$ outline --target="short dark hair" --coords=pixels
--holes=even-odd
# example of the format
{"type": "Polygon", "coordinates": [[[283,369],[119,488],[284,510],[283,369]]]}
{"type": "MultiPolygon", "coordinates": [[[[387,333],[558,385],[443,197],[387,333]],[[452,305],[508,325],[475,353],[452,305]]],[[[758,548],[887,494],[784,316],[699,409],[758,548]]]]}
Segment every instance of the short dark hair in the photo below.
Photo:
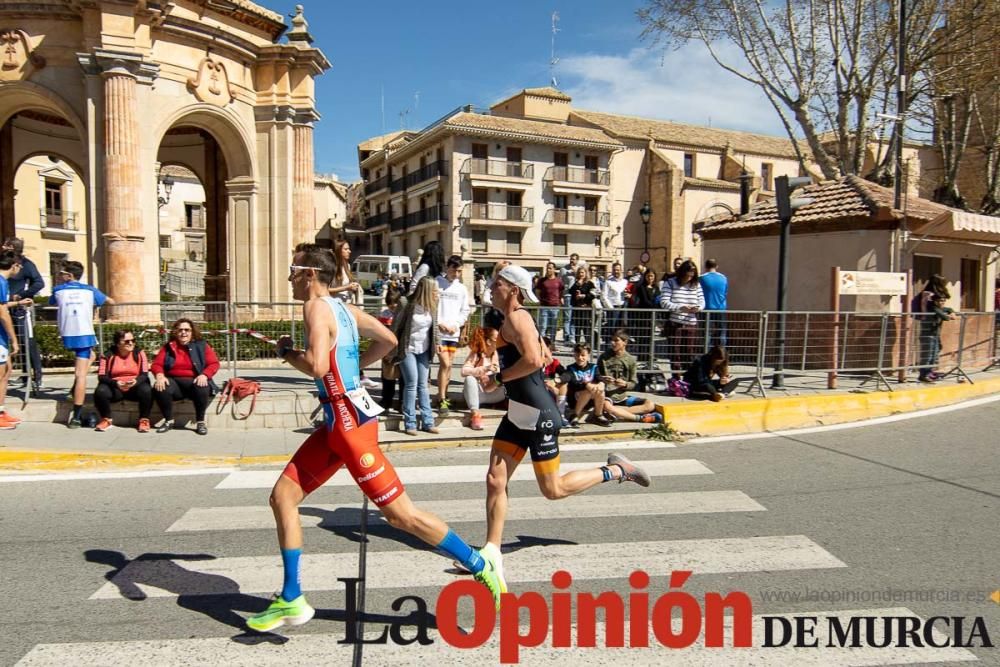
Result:
{"type": "Polygon", "coordinates": [[[324,285],[331,285],[337,272],[336,260],[332,251],[313,243],[299,243],[294,250],[294,254],[303,254],[302,265],[316,270],[318,281],[324,285]]]}
{"type": "Polygon", "coordinates": [[[134,339],[136,338],[135,334],[129,329],[121,329],[115,331],[113,335],[113,345],[115,346],[119,345],[126,334],[132,334],[134,339]]]}
{"type": "Polygon", "coordinates": [[[14,250],[0,250],[0,270],[9,270],[17,263],[18,257],[14,250]]]}
{"type": "Polygon", "coordinates": [[[574,355],[581,352],[585,352],[590,353],[591,351],[589,344],[585,343],[577,343],[573,348],[574,355]]]}
{"type": "Polygon", "coordinates": [[[60,265],[59,271],[67,273],[72,276],[74,280],[79,280],[82,278],[84,271],[84,267],[79,261],[67,260],[60,265]]]}
{"type": "Polygon", "coordinates": [[[24,242],[22,239],[15,237],[7,237],[2,244],[5,246],[10,246],[13,251],[19,256],[23,254],[24,242]]]}
{"type": "Polygon", "coordinates": [[[631,341],[627,331],[623,328],[619,328],[612,333],[612,338],[618,338],[627,344],[631,341]]]}
{"type": "Polygon", "coordinates": [[[705,265],[706,269],[716,269],[718,266],[718,262],[715,258],[710,258],[705,261],[705,265]]]}
{"type": "Polygon", "coordinates": [[[453,255],[448,258],[446,264],[446,268],[461,268],[463,264],[462,259],[460,255],[453,255]]]}

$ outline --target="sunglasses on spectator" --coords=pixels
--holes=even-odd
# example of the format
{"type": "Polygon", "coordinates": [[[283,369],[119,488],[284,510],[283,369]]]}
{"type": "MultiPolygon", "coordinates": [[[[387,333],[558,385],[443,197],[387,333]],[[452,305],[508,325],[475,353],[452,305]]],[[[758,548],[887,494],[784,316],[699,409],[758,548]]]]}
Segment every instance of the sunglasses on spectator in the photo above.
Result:
{"type": "Polygon", "coordinates": [[[123,344],[132,344],[136,343],[134,338],[129,338],[131,339],[122,339],[120,342],[123,344]]]}
{"type": "Polygon", "coordinates": [[[184,327],[182,328],[180,327],[175,329],[175,332],[180,333],[190,333],[194,330],[188,327],[184,327]]]}

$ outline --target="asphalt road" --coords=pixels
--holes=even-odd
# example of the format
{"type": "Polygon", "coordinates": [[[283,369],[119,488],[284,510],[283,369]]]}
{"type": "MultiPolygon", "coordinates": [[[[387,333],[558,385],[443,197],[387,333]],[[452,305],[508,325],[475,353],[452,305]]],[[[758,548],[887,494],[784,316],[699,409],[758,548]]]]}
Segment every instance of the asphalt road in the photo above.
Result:
{"type": "MultiPolygon", "coordinates": [[[[512,592],[538,591],[550,600],[550,574],[561,567],[574,575],[572,593],[614,591],[628,601],[630,572],[639,566],[652,576],[647,590],[653,600],[668,590],[670,570],[694,570],[682,590],[702,602],[705,593],[743,591],[751,598],[754,615],[816,616],[823,617],[877,616],[964,617],[964,639],[980,616],[993,643],[1000,644],[1000,606],[987,598],[1000,587],[1000,418],[997,403],[877,426],[780,437],[635,449],[628,454],[658,470],[651,489],[609,483],[555,505],[542,500],[526,464],[510,485],[511,511],[505,537],[505,561],[512,592]]],[[[351,647],[336,643],[344,638],[345,594],[338,577],[355,577],[360,493],[350,485],[322,488],[307,503],[306,553],[303,586],[318,615],[308,625],[261,637],[244,633],[241,619],[264,607],[271,592],[280,588],[280,561],[266,505],[270,471],[0,484],[0,590],[8,610],[0,618],[0,664],[50,665],[267,664],[350,664],[351,647]]],[[[753,649],[554,649],[548,644],[520,650],[521,664],[857,664],[941,664],[955,660],[1000,664],[1000,648],[898,649],[760,648],[763,635],[757,624],[753,649]]],[[[392,611],[395,599],[410,594],[426,599],[431,615],[443,584],[458,578],[445,558],[408,548],[416,543],[371,516],[367,631],[378,630],[388,617],[407,616],[416,603],[392,611]]],[[[395,453],[393,459],[412,497],[453,518],[453,527],[475,544],[483,539],[481,467],[487,454],[472,449],[395,453]]],[[[367,646],[364,664],[491,664],[500,657],[495,643],[471,652],[448,647],[432,630],[433,646],[367,646]]],[[[605,450],[576,449],[563,453],[563,462],[602,462],[605,450]]],[[[471,605],[464,604],[458,620],[471,625],[471,605]]],[[[417,629],[411,616],[401,634],[412,637],[417,629]]]]}

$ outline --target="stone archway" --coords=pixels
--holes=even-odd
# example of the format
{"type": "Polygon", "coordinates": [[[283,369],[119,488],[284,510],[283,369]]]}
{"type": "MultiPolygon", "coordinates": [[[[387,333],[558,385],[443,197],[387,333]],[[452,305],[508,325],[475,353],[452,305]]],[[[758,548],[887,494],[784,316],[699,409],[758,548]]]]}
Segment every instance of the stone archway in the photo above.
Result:
{"type": "Polygon", "coordinates": [[[248,196],[230,184],[255,183],[255,164],[247,143],[238,126],[227,117],[225,112],[212,107],[182,110],[168,120],[157,145],[157,164],[184,164],[200,179],[205,195],[203,218],[205,231],[205,262],[204,295],[205,301],[226,301],[239,296],[234,287],[234,268],[240,264],[233,251],[249,252],[249,245],[234,244],[233,234],[250,227],[249,207],[236,206],[235,198],[254,197],[255,189],[248,196]]]}

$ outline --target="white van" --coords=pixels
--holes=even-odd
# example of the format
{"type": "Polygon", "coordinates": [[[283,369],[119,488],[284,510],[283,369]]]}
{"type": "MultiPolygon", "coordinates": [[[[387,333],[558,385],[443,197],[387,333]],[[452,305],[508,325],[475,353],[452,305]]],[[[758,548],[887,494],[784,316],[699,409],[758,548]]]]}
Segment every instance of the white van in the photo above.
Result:
{"type": "Polygon", "coordinates": [[[404,256],[376,255],[359,255],[352,264],[352,272],[356,281],[360,283],[365,292],[372,293],[373,285],[377,280],[392,276],[407,277],[412,276],[411,262],[409,258],[404,256]]]}

